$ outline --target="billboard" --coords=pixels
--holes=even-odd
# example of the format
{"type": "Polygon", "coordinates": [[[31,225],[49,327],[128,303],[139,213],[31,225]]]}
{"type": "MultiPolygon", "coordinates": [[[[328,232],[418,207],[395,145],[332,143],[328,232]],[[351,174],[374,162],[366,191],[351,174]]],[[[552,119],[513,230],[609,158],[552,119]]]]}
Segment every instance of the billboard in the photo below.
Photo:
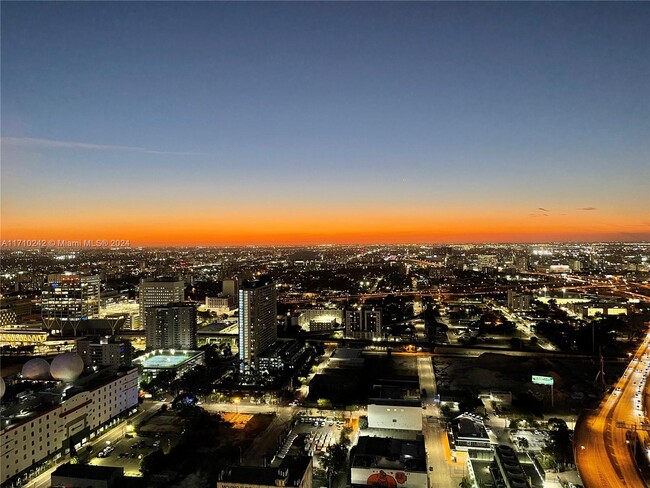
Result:
{"type": "Polygon", "coordinates": [[[532,382],[535,384],[544,385],[548,385],[552,386],[554,384],[554,380],[553,377],[532,375],[532,382]]]}

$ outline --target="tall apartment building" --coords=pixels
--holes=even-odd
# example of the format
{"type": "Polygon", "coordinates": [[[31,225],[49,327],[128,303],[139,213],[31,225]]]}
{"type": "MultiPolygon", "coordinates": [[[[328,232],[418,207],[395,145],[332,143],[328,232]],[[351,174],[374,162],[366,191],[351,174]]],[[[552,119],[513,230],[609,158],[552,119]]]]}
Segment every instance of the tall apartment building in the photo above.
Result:
{"type": "Polygon", "coordinates": [[[162,306],[171,303],[183,302],[185,300],[184,291],[184,281],[173,278],[157,278],[159,279],[141,280],[139,287],[140,327],[147,329],[145,310],[150,307],[162,306]]]}
{"type": "Polygon", "coordinates": [[[76,341],[76,353],[83,359],[85,366],[111,366],[115,367],[126,366],[131,366],[131,361],[132,357],[131,350],[131,343],[127,340],[119,340],[112,337],[84,337],[76,341]]]}
{"type": "Polygon", "coordinates": [[[41,314],[45,327],[51,331],[59,331],[62,336],[64,331],[71,328],[75,335],[81,321],[98,316],[100,308],[100,277],[96,275],[86,275],[67,272],[62,274],[52,274],[48,275],[46,284],[41,295],[41,314]]]}
{"type": "Polygon", "coordinates": [[[373,307],[363,307],[359,309],[351,309],[345,311],[345,333],[346,337],[362,339],[370,339],[382,337],[382,314],[381,309],[373,307]]]}
{"type": "Polygon", "coordinates": [[[234,298],[234,297],[238,296],[238,281],[235,279],[226,279],[222,281],[222,295],[226,297],[230,297],[234,298]]]}
{"type": "Polygon", "coordinates": [[[275,286],[271,276],[262,276],[257,279],[245,281],[239,291],[239,348],[240,370],[245,373],[259,368],[258,355],[271,345],[277,338],[277,300],[275,286]]]}
{"type": "Polygon", "coordinates": [[[531,307],[532,298],[531,294],[519,293],[513,290],[508,290],[507,295],[507,302],[508,308],[514,311],[528,311],[531,307]]]}
{"type": "Polygon", "coordinates": [[[146,349],[195,349],[197,345],[197,316],[194,304],[185,302],[179,302],[155,307],[150,307],[145,310],[146,328],[146,349]]]}

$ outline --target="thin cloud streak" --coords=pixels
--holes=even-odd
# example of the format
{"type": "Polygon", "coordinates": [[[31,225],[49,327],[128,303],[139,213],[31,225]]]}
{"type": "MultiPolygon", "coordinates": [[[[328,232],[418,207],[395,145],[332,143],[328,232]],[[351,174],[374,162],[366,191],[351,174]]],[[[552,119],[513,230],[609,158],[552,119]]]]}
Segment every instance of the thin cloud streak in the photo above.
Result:
{"type": "Polygon", "coordinates": [[[2,144],[16,145],[26,147],[62,148],[73,149],[112,151],[123,151],[164,155],[203,155],[202,153],[165,151],[155,150],[134,146],[129,146],[111,145],[87,143],[74,141],[62,141],[36,138],[20,137],[1,137],[2,144]]]}
{"type": "Polygon", "coordinates": [[[596,210],[596,207],[582,207],[584,208],[580,208],[580,210],[587,211],[591,211],[596,210]]]}

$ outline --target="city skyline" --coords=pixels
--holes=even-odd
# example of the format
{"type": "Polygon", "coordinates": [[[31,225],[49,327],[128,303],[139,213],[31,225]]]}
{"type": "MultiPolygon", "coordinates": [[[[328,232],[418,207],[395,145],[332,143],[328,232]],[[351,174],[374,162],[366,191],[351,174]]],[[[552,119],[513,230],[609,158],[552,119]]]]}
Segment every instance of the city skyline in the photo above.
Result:
{"type": "Polygon", "coordinates": [[[44,240],[124,239],[134,246],[281,244],[285,245],[403,243],[591,241],[644,241],[650,239],[650,90],[650,36],[646,28],[650,5],[639,3],[611,4],[317,3],[301,4],[159,3],[2,3],[2,240],[44,240]]]}

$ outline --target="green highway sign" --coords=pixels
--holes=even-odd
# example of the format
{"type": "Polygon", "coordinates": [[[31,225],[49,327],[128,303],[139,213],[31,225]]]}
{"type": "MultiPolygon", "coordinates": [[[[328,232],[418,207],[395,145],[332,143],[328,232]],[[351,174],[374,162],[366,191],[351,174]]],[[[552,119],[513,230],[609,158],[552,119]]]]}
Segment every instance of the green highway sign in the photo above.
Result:
{"type": "Polygon", "coordinates": [[[535,384],[546,385],[550,385],[551,387],[554,383],[553,377],[543,376],[532,375],[532,382],[535,384]]]}

